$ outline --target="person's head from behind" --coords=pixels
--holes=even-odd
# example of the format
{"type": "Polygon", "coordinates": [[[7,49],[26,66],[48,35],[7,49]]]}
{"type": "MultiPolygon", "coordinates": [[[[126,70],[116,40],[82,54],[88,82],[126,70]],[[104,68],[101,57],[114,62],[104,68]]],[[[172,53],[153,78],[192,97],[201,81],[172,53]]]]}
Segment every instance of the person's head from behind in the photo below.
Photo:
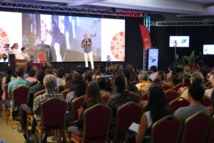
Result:
{"type": "Polygon", "coordinates": [[[67,89],[69,89],[71,85],[72,75],[71,73],[65,73],[62,78],[62,86],[63,86],[67,89]]]}
{"type": "Polygon", "coordinates": [[[85,96],[86,102],[87,102],[91,105],[93,105],[97,103],[103,103],[103,102],[100,91],[99,85],[95,82],[91,81],[93,82],[89,82],[89,83],[86,90],[86,98],[85,96]]]}
{"type": "Polygon", "coordinates": [[[207,78],[208,74],[208,72],[206,68],[201,68],[200,71],[204,78],[207,78]]]}
{"type": "Polygon", "coordinates": [[[125,79],[123,75],[117,75],[115,78],[114,82],[115,88],[118,93],[120,93],[125,90],[126,90],[126,88],[125,79]]]}
{"type": "Polygon", "coordinates": [[[188,73],[190,71],[190,67],[189,66],[185,66],[183,69],[184,74],[185,73],[188,73]]]}
{"type": "Polygon", "coordinates": [[[18,77],[23,77],[25,73],[25,71],[24,67],[22,67],[18,66],[17,68],[16,66],[15,72],[18,77]]]}
{"type": "Polygon", "coordinates": [[[96,80],[98,81],[97,82],[100,88],[100,90],[106,90],[107,88],[107,84],[105,78],[100,78],[96,80]]]}
{"type": "Polygon", "coordinates": [[[104,65],[100,65],[99,68],[100,72],[103,74],[105,74],[106,70],[104,65]]]}
{"type": "Polygon", "coordinates": [[[38,70],[37,74],[36,75],[37,80],[41,83],[43,83],[43,80],[45,76],[45,72],[42,70],[38,70]]]}
{"type": "Polygon", "coordinates": [[[79,97],[80,96],[84,95],[86,91],[86,84],[82,76],[83,75],[79,75],[77,74],[72,77],[70,88],[70,91],[74,91],[75,96],[79,97]]]}
{"type": "Polygon", "coordinates": [[[201,84],[203,83],[203,75],[199,72],[195,72],[191,75],[191,79],[190,82],[193,83],[197,82],[201,84]]]}
{"type": "Polygon", "coordinates": [[[88,70],[86,70],[83,75],[83,77],[86,83],[87,84],[92,81],[92,72],[91,72],[88,70]]]}
{"type": "Polygon", "coordinates": [[[147,83],[148,79],[148,73],[145,71],[141,71],[138,75],[138,77],[140,81],[141,82],[146,81],[147,83]]]}
{"type": "Polygon", "coordinates": [[[153,73],[157,72],[157,67],[155,66],[151,66],[150,69],[151,72],[153,73]]]}
{"type": "Polygon", "coordinates": [[[82,75],[84,72],[84,70],[82,66],[77,66],[75,71],[75,75],[76,74],[82,75]]]}
{"type": "Polygon", "coordinates": [[[56,73],[58,78],[62,78],[64,74],[64,70],[61,68],[60,67],[57,71],[57,73],[56,73]]]}
{"type": "Polygon", "coordinates": [[[158,120],[163,116],[164,116],[164,114],[166,107],[166,99],[165,94],[162,88],[163,87],[157,86],[151,86],[149,90],[149,99],[148,103],[147,110],[150,110],[151,112],[151,114],[150,114],[153,121],[154,122],[158,120]]]}
{"type": "Polygon", "coordinates": [[[96,69],[94,73],[95,79],[96,79],[100,78],[102,73],[101,72],[99,69],[96,69]]]}
{"type": "Polygon", "coordinates": [[[190,102],[193,101],[201,101],[202,100],[204,96],[205,90],[202,84],[201,84],[197,82],[193,82],[189,87],[188,93],[190,102]]]}
{"type": "Polygon", "coordinates": [[[43,80],[43,83],[46,89],[46,90],[51,91],[55,91],[55,88],[57,85],[56,77],[54,75],[48,74],[50,75],[46,75],[43,80]]]}
{"type": "Polygon", "coordinates": [[[161,71],[159,73],[158,71],[157,78],[159,81],[164,81],[165,79],[165,73],[161,71]]]}
{"type": "Polygon", "coordinates": [[[34,77],[36,73],[36,71],[35,70],[31,68],[28,73],[29,78],[30,77],[34,77]]]}
{"type": "Polygon", "coordinates": [[[26,53],[26,48],[24,47],[21,48],[22,53],[26,53]]]}
{"type": "Polygon", "coordinates": [[[53,67],[49,66],[47,67],[46,67],[45,71],[46,75],[51,74],[53,75],[54,74],[53,67]]]}
{"type": "Polygon", "coordinates": [[[128,69],[123,69],[123,73],[122,71],[123,75],[127,78],[127,81],[130,81],[131,77],[131,71],[128,69]]]}
{"type": "Polygon", "coordinates": [[[190,83],[190,76],[189,75],[185,75],[182,80],[182,82],[185,87],[189,87],[190,83]]]}

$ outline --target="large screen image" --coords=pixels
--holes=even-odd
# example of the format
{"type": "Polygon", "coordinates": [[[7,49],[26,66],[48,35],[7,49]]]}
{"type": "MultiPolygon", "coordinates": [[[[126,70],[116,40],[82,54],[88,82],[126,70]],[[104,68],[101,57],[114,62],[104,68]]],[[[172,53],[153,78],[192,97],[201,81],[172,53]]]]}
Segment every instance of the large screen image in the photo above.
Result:
{"type": "Polygon", "coordinates": [[[85,50],[82,46],[84,43],[84,34],[91,42],[91,50],[93,57],[93,61],[105,61],[109,60],[114,61],[125,61],[125,19],[114,19],[100,18],[84,17],[72,16],[54,15],[38,14],[24,13],[0,12],[0,18],[4,20],[0,24],[0,55],[4,54],[8,54],[11,48],[6,48],[8,44],[12,46],[14,42],[19,44],[19,50],[21,53],[21,48],[25,47],[27,52],[31,59],[35,61],[39,61],[38,54],[43,53],[46,55],[46,59],[51,62],[61,62],[80,61],[84,61],[84,53],[89,51],[85,50]]]}

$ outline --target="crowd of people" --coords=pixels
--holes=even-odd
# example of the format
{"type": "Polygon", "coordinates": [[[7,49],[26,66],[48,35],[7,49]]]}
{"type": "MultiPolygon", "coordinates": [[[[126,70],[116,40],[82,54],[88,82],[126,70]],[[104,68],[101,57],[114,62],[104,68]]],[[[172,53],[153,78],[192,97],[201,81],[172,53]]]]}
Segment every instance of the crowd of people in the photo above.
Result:
{"type": "MultiPolygon", "coordinates": [[[[31,130],[31,136],[33,136],[35,132],[35,127],[41,123],[41,119],[40,104],[48,99],[55,97],[67,102],[68,106],[66,114],[66,120],[67,132],[81,136],[84,128],[82,123],[75,124],[71,123],[72,113],[72,101],[81,96],[85,96],[85,100],[81,107],[78,111],[79,115],[79,122],[82,122],[83,115],[85,110],[98,103],[104,104],[112,109],[113,113],[111,118],[108,136],[112,139],[114,137],[116,126],[117,109],[121,106],[130,101],[141,104],[146,107],[146,111],[142,115],[139,125],[138,133],[136,133],[132,141],[139,143],[149,141],[151,136],[151,128],[154,123],[166,115],[172,114],[180,120],[185,121],[188,117],[197,112],[201,111],[209,115],[213,115],[214,99],[214,74],[208,69],[204,67],[192,70],[187,66],[184,67],[182,72],[175,72],[177,71],[170,68],[169,72],[158,71],[157,67],[152,66],[149,71],[140,71],[139,73],[130,65],[127,66],[119,71],[112,73],[108,76],[105,66],[101,65],[92,71],[88,70],[84,71],[83,67],[79,66],[74,70],[67,68],[60,68],[55,71],[54,72],[53,67],[46,67],[46,69],[39,69],[31,68],[26,74],[22,67],[17,67],[14,74],[9,66],[6,72],[7,74],[2,80],[2,88],[4,91],[4,86],[8,83],[8,92],[10,97],[9,101],[5,96],[5,90],[2,99],[7,101],[5,103],[6,108],[11,107],[13,99],[12,90],[19,86],[24,85],[30,88],[28,95],[26,104],[22,104],[20,107],[16,107],[13,113],[13,119],[20,114],[21,120],[20,119],[21,128],[17,130],[20,132],[26,132],[26,118],[27,114],[33,114],[34,118],[31,130]],[[165,92],[162,87],[162,86],[166,84],[173,87],[180,83],[184,84],[178,90],[179,95],[189,101],[190,106],[180,108],[174,112],[167,106],[165,92]],[[205,96],[211,100],[212,103],[209,107],[205,107],[200,103],[205,96]],[[139,101],[136,95],[143,96],[147,92],[149,96],[147,102],[139,101]],[[45,89],[45,93],[34,98],[34,94],[45,89]],[[68,88],[69,91],[66,98],[60,93],[68,88]],[[210,83],[210,87],[205,86],[205,83],[210,83]]],[[[43,140],[45,143],[48,134],[45,134],[43,140]]]]}

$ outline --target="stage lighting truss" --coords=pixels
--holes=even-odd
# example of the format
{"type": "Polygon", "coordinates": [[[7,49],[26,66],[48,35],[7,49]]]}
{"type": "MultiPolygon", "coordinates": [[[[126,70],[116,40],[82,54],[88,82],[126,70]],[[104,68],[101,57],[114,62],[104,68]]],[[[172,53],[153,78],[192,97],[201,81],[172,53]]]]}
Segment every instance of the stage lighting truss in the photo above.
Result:
{"type": "Polygon", "coordinates": [[[166,26],[214,26],[214,21],[153,21],[152,23],[151,21],[151,26],[161,26],[159,27],[163,26],[161,27],[166,26]]]}
{"type": "Polygon", "coordinates": [[[10,9],[14,9],[15,11],[24,10],[29,10],[37,12],[41,11],[54,12],[64,13],[73,14],[71,13],[78,14],[83,14],[90,15],[88,14],[95,15],[101,15],[117,16],[132,17],[136,17],[143,18],[143,14],[141,12],[123,11],[118,10],[115,12],[111,10],[100,9],[84,8],[80,8],[68,6],[59,6],[53,5],[37,4],[29,3],[11,2],[0,2],[0,8],[10,9]]]}

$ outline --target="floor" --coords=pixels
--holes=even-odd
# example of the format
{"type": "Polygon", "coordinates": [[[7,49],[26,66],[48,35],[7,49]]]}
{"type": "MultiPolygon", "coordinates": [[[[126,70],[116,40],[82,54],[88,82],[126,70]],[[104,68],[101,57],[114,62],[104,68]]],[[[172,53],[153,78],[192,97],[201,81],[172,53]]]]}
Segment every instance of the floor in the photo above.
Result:
{"type": "MultiPolygon", "coordinates": [[[[6,125],[6,121],[3,117],[1,112],[0,115],[1,113],[0,120],[0,143],[25,143],[25,140],[22,133],[20,133],[16,130],[19,128],[18,124],[14,124],[14,128],[13,130],[10,123],[10,121],[8,125],[6,125]],[[1,142],[2,140],[6,142],[1,142]]],[[[53,137],[51,138],[49,137],[47,141],[49,142],[47,143],[55,143],[57,142],[52,140],[56,140],[57,139],[53,137]]]]}

